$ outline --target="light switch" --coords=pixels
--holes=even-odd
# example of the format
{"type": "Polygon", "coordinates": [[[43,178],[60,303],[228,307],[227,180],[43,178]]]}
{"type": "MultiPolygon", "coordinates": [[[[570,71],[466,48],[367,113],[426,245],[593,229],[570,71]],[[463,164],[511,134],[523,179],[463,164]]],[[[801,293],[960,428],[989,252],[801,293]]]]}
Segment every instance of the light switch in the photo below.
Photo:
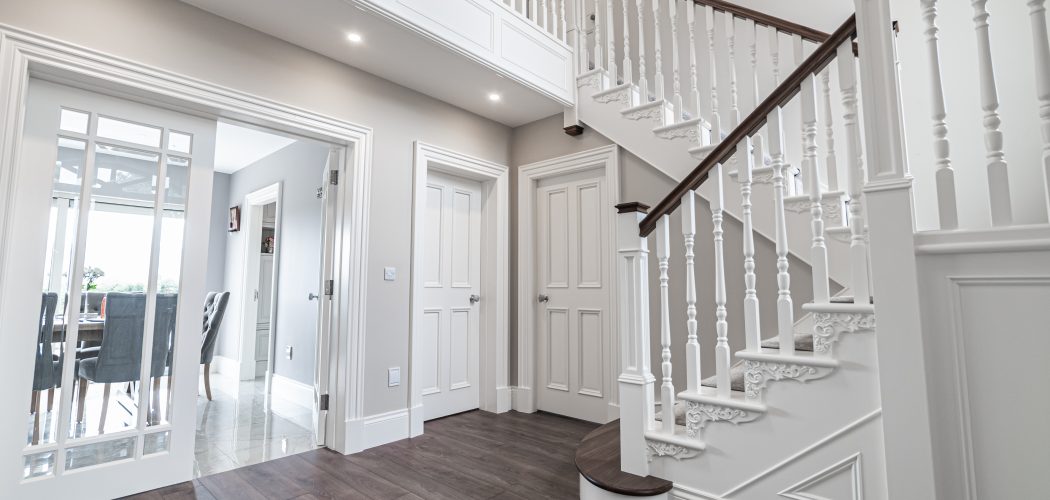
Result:
{"type": "Polygon", "coordinates": [[[293,347],[289,345],[290,346],[286,346],[285,351],[286,359],[291,360],[293,356],[293,347]]]}
{"type": "Polygon", "coordinates": [[[397,271],[395,267],[384,267],[384,281],[396,281],[397,271]]]}
{"type": "Polygon", "coordinates": [[[400,367],[393,367],[388,369],[388,387],[395,387],[400,385],[400,367]]]}

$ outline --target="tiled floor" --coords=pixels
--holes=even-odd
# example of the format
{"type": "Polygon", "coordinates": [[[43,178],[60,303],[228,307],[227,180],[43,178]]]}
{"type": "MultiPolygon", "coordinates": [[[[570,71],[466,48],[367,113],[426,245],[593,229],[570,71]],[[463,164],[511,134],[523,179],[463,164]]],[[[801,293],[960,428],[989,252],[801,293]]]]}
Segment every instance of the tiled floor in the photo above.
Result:
{"type": "Polygon", "coordinates": [[[241,382],[227,380],[217,375],[212,376],[213,400],[208,402],[202,391],[197,400],[197,428],[194,472],[197,478],[314,449],[313,437],[310,429],[311,409],[278,399],[265,397],[263,379],[241,382]]]}

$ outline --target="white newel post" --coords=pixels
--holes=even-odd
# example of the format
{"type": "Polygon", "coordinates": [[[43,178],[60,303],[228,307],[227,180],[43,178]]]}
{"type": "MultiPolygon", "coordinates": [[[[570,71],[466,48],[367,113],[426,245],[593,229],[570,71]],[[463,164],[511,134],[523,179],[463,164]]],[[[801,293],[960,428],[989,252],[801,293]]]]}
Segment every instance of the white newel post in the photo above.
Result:
{"type": "Polygon", "coordinates": [[[619,337],[621,345],[621,362],[622,370],[619,379],[621,467],[623,471],[646,477],[649,471],[645,432],[651,430],[654,422],[654,390],[655,380],[650,368],[648,251],[646,239],[640,236],[639,225],[649,207],[639,203],[626,203],[617,205],[619,312],[619,337]]]}
{"type": "Polygon", "coordinates": [[[908,166],[895,52],[895,42],[891,24],[890,0],[854,0],[858,26],[863,113],[868,179],[864,192],[869,231],[873,290],[878,297],[874,305],[878,320],[877,351],[882,409],[883,436],[889,498],[939,499],[936,493],[920,302],[915,254],[912,179],[908,166]]]}
{"type": "Polygon", "coordinates": [[[1039,101],[1039,110],[1040,126],[1043,143],[1042,165],[1043,171],[1048,214],[1050,217],[1050,42],[1047,29],[1045,0],[1029,0],[1030,15],[1035,59],[1035,66],[1037,97],[1039,101]]]}

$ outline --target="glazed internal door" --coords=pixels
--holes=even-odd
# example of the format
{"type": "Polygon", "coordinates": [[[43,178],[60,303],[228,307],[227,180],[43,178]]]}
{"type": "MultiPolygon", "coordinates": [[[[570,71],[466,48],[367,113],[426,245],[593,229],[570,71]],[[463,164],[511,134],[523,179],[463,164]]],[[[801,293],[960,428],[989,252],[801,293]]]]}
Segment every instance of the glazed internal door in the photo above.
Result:
{"type": "Polygon", "coordinates": [[[537,404],[539,409],[594,422],[605,422],[608,418],[607,405],[611,386],[608,362],[611,345],[608,240],[609,213],[604,175],[600,169],[541,180],[538,186],[534,217],[536,228],[536,288],[538,292],[536,312],[537,337],[537,404]]]}
{"type": "Polygon", "coordinates": [[[422,390],[425,421],[479,407],[479,315],[481,260],[481,186],[479,182],[430,171],[426,183],[423,274],[423,310],[420,336],[422,358],[413,364],[419,371],[422,390]]]}
{"type": "Polygon", "coordinates": [[[7,229],[0,282],[0,342],[5,353],[0,400],[8,403],[0,414],[0,490],[5,498],[113,498],[191,478],[205,277],[211,192],[215,121],[34,79],[30,81],[19,163],[13,174],[18,186],[7,206],[7,229]]]}

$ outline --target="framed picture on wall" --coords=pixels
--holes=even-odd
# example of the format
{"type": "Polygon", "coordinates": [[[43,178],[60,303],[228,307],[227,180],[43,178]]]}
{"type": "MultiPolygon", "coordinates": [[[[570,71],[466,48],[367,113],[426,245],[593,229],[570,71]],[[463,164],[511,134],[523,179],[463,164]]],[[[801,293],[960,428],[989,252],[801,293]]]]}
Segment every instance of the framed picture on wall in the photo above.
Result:
{"type": "Polygon", "coordinates": [[[229,209],[229,215],[228,232],[236,232],[240,231],[241,219],[241,206],[234,206],[229,209]]]}

